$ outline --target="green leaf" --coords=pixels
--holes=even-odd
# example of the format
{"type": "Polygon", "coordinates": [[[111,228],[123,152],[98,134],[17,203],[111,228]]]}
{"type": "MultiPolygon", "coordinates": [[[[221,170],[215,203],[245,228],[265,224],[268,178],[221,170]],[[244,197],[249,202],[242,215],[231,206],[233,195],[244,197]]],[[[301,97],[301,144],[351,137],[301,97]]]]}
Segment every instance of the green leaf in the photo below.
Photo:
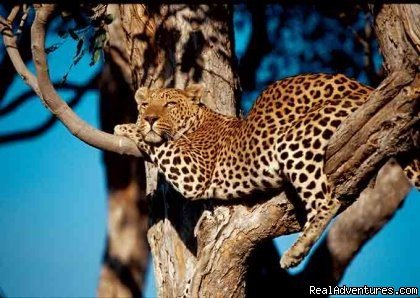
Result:
{"type": "Polygon", "coordinates": [[[66,83],[69,73],[70,69],[63,77],[60,82],[59,85],[62,85],[66,83]]]}
{"type": "Polygon", "coordinates": [[[104,35],[100,35],[96,37],[94,44],[94,49],[102,49],[104,44],[104,42],[106,38],[105,33],[104,35]]]}
{"type": "Polygon", "coordinates": [[[59,44],[57,43],[54,44],[50,46],[45,49],[45,53],[48,54],[53,52],[59,48],[59,44]]]}
{"type": "Polygon", "coordinates": [[[101,50],[99,49],[95,49],[94,53],[93,54],[92,59],[90,63],[90,66],[92,66],[97,63],[97,62],[99,59],[101,55],[101,50]]]}

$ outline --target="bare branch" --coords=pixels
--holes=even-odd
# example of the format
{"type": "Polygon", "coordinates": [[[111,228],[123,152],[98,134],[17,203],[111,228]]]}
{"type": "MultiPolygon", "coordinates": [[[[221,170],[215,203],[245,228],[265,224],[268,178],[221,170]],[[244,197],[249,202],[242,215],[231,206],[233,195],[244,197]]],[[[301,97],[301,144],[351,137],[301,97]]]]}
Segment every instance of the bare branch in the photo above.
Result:
{"type": "MultiPolygon", "coordinates": [[[[29,129],[0,135],[0,145],[9,144],[7,143],[28,139],[39,136],[45,132],[49,129],[56,123],[58,119],[53,115],[52,115],[41,124],[29,129]]],[[[69,107],[75,107],[80,101],[82,97],[83,93],[79,93],[74,96],[68,103],[69,107]]]]}
{"type": "Polygon", "coordinates": [[[328,234],[327,243],[334,260],[333,266],[335,274],[335,279],[339,280],[350,262],[354,256],[370,238],[371,238],[389,221],[398,209],[411,188],[411,185],[401,168],[396,162],[389,162],[382,167],[378,174],[374,188],[365,190],[357,201],[345,212],[339,216],[328,234]],[[342,248],[346,245],[346,249],[342,248]]]}
{"type": "Polygon", "coordinates": [[[18,49],[17,43],[17,39],[13,32],[12,24],[19,10],[19,6],[15,6],[6,21],[0,15],[0,31],[3,36],[3,40],[8,54],[17,72],[25,82],[27,84],[33,89],[38,96],[42,99],[42,96],[38,86],[36,77],[30,72],[23,61],[18,49]]]}
{"type": "MultiPolygon", "coordinates": [[[[56,123],[58,119],[53,115],[47,120],[39,125],[29,129],[0,135],[0,145],[6,144],[11,142],[18,141],[38,136],[45,132],[50,128],[56,123]]],[[[62,90],[64,89],[76,91],[73,97],[68,104],[71,107],[75,107],[81,100],[84,94],[89,90],[93,89],[96,83],[98,78],[98,73],[88,82],[80,86],[75,84],[67,83],[64,84],[58,89],[62,90]]],[[[22,94],[14,100],[7,105],[0,109],[0,116],[11,112],[14,110],[34,95],[33,91],[31,90],[22,94]]]]}
{"type": "MultiPolygon", "coordinates": [[[[34,96],[36,96],[33,90],[29,90],[14,98],[0,108],[0,116],[6,115],[14,111],[34,96]]],[[[86,91],[91,90],[95,87],[93,83],[96,83],[98,78],[98,74],[95,77],[85,84],[79,85],[71,83],[67,83],[62,84],[54,83],[55,87],[57,85],[59,90],[65,90],[74,91],[78,93],[81,91],[85,92],[86,91]]]]}
{"type": "Polygon", "coordinates": [[[41,93],[47,106],[52,112],[68,129],[71,133],[84,142],[96,148],[124,154],[134,155],[140,157],[141,153],[134,142],[124,137],[120,137],[109,134],[92,127],[75,114],[72,110],[61,98],[57,93],[50,80],[48,72],[48,68],[46,60],[45,45],[45,27],[54,10],[54,5],[41,5],[36,8],[36,16],[31,29],[32,43],[32,51],[37,74],[37,78],[41,93]]]}
{"type": "MultiPolygon", "coordinates": [[[[12,62],[9,58],[7,53],[2,60],[0,66],[1,71],[0,90],[0,102],[4,101],[6,92],[11,86],[13,81],[16,76],[16,70],[12,62]]],[[[26,63],[28,60],[32,59],[32,56],[30,48],[30,36],[29,32],[25,31],[19,38],[19,52],[23,61],[26,63]]],[[[0,23],[0,27],[2,26],[0,23]]]]}
{"type": "Polygon", "coordinates": [[[20,21],[18,30],[17,31],[17,35],[20,35],[22,33],[22,29],[26,21],[29,14],[30,6],[29,8],[28,4],[23,4],[23,14],[20,21]]]}
{"type": "Polygon", "coordinates": [[[7,18],[7,22],[10,24],[12,24],[18,14],[20,10],[20,6],[19,5],[15,5],[12,9],[8,17],[7,18]]]}
{"type": "Polygon", "coordinates": [[[362,109],[350,116],[353,121],[348,121],[339,127],[339,129],[333,138],[332,138],[326,154],[328,158],[333,156],[350,142],[349,139],[357,133],[369,120],[375,114],[391,99],[396,96],[396,95],[401,88],[412,80],[412,77],[408,73],[401,71],[392,74],[386,78],[370,96],[372,102],[367,107],[362,109]],[[343,135],[348,136],[343,139],[343,135]]]}
{"type": "Polygon", "coordinates": [[[378,5],[378,10],[375,19],[375,24],[376,34],[381,47],[381,51],[384,57],[384,65],[389,74],[390,73],[403,69],[410,72],[418,72],[420,64],[420,47],[417,41],[420,40],[420,24],[418,21],[420,14],[420,5],[416,4],[397,4],[393,5],[387,4],[382,5],[378,5]]]}
{"type": "Polygon", "coordinates": [[[38,77],[36,77],[28,70],[19,53],[14,34],[11,26],[11,22],[17,16],[16,7],[12,12],[7,21],[2,18],[0,20],[0,29],[2,33],[8,54],[16,70],[28,85],[32,88],[48,107],[72,133],[83,141],[97,148],[111,151],[123,154],[138,156],[142,155],[135,144],[127,138],[114,136],[103,132],[92,127],[78,117],[64,101],[60,97],[55,90],[49,78],[48,67],[46,62],[45,45],[45,26],[54,9],[54,5],[42,5],[36,7],[36,17],[31,29],[33,55],[38,77]],[[43,99],[48,98],[48,100],[43,99]]]}
{"type": "Polygon", "coordinates": [[[336,196],[343,199],[355,197],[360,191],[360,187],[369,181],[368,177],[373,175],[378,167],[388,158],[409,151],[414,145],[411,139],[411,133],[419,119],[420,75],[415,78],[405,72],[398,72],[390,75],[371,95],[367,104],[352,115],[348,119],[331,140],[327,152],[327,158],[330,162],[326,164],[326,172],[333,181],[339,182],[334,191],[336,196]],[[339,152],[333,152],[339,148],[339,152]],[[365,179],[359,178],[365,175],[365,179]]]}

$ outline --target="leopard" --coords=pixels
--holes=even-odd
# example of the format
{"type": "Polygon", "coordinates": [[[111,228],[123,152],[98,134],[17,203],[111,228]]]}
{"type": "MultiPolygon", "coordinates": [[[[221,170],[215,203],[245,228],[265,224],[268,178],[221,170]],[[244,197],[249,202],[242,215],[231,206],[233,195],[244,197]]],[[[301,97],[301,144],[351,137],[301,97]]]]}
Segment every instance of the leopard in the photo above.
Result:
{"type": "MultiPolygon", "coordinates": [[[[282,269],[297,266],[304,258],[340,208],[340,201],[332,195],[331,187],[324,169],[326,148],[330,139],[343,121],[365,103],[373,89],[342,74],[304,74],[280,80],[269,85],[258,97],[246,117],[227,116],[212,110],[201,102],[205,87],[199,84],[192,84],[184,89],[170,88],[139,88],[134,95],[139,111],[137,122],[117,125],[113,134],[127,137],[136,143],[146,160],[154,164],[172,186],[186,198],[191,200],[206,199],[229,200],[251,196],[255,193],[283,189],[288,185],[294,189],[306,212],[306,221],[299,236],[292,246],[282,256],[280,262],[282,269]]],[[[407,175],[419,189],[420,164],[418,160],[414,166],[406,168],[407,175]]]]}

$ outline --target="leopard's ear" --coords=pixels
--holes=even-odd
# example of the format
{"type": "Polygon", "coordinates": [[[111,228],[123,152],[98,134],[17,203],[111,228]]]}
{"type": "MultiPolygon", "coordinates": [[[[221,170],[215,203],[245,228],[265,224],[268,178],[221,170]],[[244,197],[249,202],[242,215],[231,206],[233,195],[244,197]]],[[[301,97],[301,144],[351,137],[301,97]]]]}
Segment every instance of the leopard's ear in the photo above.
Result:
{"type": "Polygon", "coordinates": [[[188,86],[187,86],[184,91],[190,99],[194,102],[198,104],[201,100],[203,96],[204,92],[204,85],[200,84],[192,84],[188,86]]]}
{"type": "Polygon", "coordinates": [[[139,87],[135,93],[135,100],[137,103],[139,105],[147,99],[149,89],[146,87],[139,87]]]}

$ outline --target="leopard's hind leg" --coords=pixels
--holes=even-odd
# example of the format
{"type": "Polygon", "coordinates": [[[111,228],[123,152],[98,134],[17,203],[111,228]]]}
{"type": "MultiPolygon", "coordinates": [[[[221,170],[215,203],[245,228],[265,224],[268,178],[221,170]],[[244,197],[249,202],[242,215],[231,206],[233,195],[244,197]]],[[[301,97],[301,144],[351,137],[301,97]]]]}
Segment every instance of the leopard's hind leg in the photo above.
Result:
{"type": "Polygon", "coordinates": [[[309,125],[301,129],[294,129],[288,136],[287,134],[280,146],[280,163],[282,172],[293,186],[306,209],[307,219],[302,232],[299,237],[290,249],[284,253],[281,259],[281,267],[286,268],[298,265],[304,258],[325,229],[328,224],[337,212],[341,202],[331,197],[331,189],[324,171],[325,157],[325,148],[328,140],[322,136],[318,138],[305,138],[302,140],[303,135],[311,135],[311,129],[314,135],[319,135],[322,133],[315,131],[322,126],[309,125]]]}
{"type": "Polygon", "coordinates": [[[294,184],[299,196],[303,199],[307,213],[307,219],[302,232],[296,241],[282,256],[280,263],[282,268],[287,268],[297,266],[303,259],[326,228],[328,224],[337,212],[340,206],[340,202],[337,200],[331,197],[331,192],[327,182],[327,178],[324,173],[318,180],[313,180],[304,188],[302,187],[302,183],[296,182],[294,184]]]}
{"type": "MultiPolygon", "coordinates": [[[[323,232],[330,221],[336,214],[340,206],[340,201],[331,197],[331,191],[325,174],[323,171],[323,162],[316,163],[304,162],[300,161],[296,163],[296,161],[288,162],[286,159],[285,164],[289,166],[285,171],[290,181],[294,186],[299,196],[305,204],[305,208],[307,212],[307,219],[302,232],[294,244],[283,255],[280,263],[282,268],[287,268],[297,266],[303,259],[323,232]]],[[[404,170],[408,178],[415,187],[420,190],[420,159],[412,159],[404,166],[404,170]]]]}

